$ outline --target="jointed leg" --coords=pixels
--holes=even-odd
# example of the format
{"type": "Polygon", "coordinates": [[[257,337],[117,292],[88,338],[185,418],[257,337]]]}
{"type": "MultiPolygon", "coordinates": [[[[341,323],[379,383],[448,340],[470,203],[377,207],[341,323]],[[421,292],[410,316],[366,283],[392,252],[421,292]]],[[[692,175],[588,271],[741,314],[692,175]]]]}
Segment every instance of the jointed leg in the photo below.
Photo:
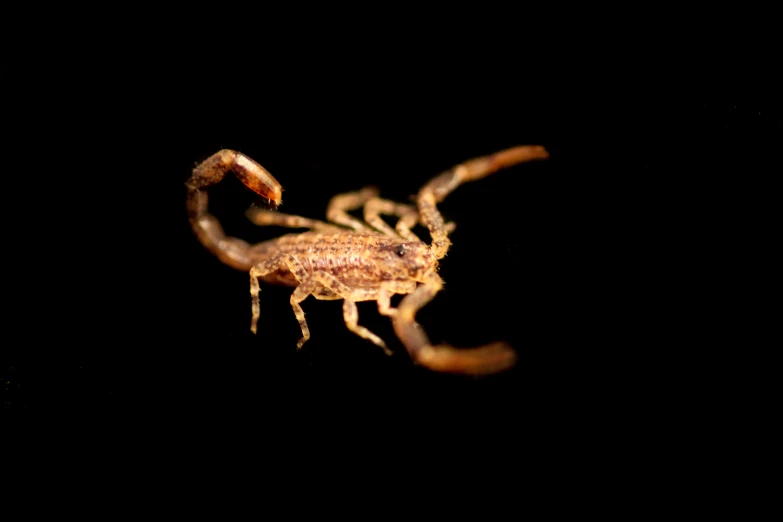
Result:
{"type": "MultiPolygon", "coordinates": [[[[291,303],[303,332],[303,337],[298,344],[299,348],[309,339],[310,334],[304,319],[304,313],[299,305],[306,297],[322,286],[327,288],[334,293],[345,300],[343,307],[344,319],[349,330],[383,348],[386,353],[390,353],[382,339],[367,329],[358,325],[358,311],[354,302],[375,299],[377,295],[377,291],[370,289],[352,289],[327,272],[317,271],[302,280],[300,286],[292,293],[291,303]]],[[[293,261],[289,260],[289,263],[298,262],[294,257],[293,261]]]]}
{"type": "Polygon", "coordinates": [[[414,291],[418,285],[412,281],[387,281],[382,283],[376,299],[380,315],[393,317],[397,314],[397,309],[391,307],[391,297],[395,294],[408,294],[414,291]]]}
{"type": "Polygon", "coordinates": [[[330,201],[327,208],[327,219],[332,222],[349,227],[356,231],[363,232],[372,232],[372,230],[359,220],[348,214],[347,212],[359,208],[372,198],[378,196],[378,190],[371,187],[367,187],[359,191],[334,196],[330,201]]]}
{"type": "Polygon", "coordinates": [[[299,284],[292,294],[290,300],[291,305],[302,331],[303,337],[296,343],[299,350],[310,337],[310,332],[306,322],[304,312],[299,303],[304,300],[311,294],[317,290],[319,285],[306,271],[299,260],[291,254],[287,254],[284,261],[289,270],[296,278],[299,284]]]}
{"type": "MultiPolygon", "coordinates": [[[[371,289],[353,289],[338,280],[330,274],[324,271],[317,271],[312,274],[312,278],[342,298],[347,302],[365,301],[376,297],[378,291],[371,289]]],[[[390,353],[383,340],[375,334],[357,324],[358,316],[355,306],[343,304],[344,319],[349,330],[381,347],[388,354],[390,353]]]]}
{"type": "MultiPolygon", "coordinates": [[[[392,237],[401,237],[409,241],[420,241],[419,237],[410,230],[415,226],[419,221],[419,213],[413,205],[401,204],[392,201],[379,198],[372,198],[365,204],[364,211],[364,215],[365,221],[376,229],[392,237]],[[380,216],[381,214],[392,215],[399,217],[395,227],[396,233],[389,226],[380,216]]],[[[453,222],[445,223],[445,229],[447,233],[453,232],[456,227],[453,222]]]]}
{"type": "MultiPolygon", "coordinates": [[[[366,328],[358,325],[358,311],[355,302],[349,299],[345,299],[343,306],[344,319],[349,330],[381,347],[387,355],[392,355],[392,351],[388,349],[384,341],[366,328]]],[[[392,295],[398,293],[409,293],[416,287],[415,283],[401,282],[386,282],[382,284],[376,299],[379,311],[382,315],[389,316],[394,316],[397,310],[390,307],[390,300],[392,295]]],[[[359,300],[363,300],[362,291],[352,290],[353,295],[359,300]]]]}
{"type": "Polygon", "coordinates": [[[252,207],[245,213],[249,220],[256,225],[263,226],[271,225],[292,228],[306,228],[314,230],[318,232],[331,233],[345,232],[344,228],[340,227],[321,221],[293,215],[285,214],[256,207],[252,207]]]}
{"type": "Polygon", "coordinates": [[[260,288],[258,278],[275,271],[280,268],[282,261],[278,258],[274,258],[254,266],[250,270],[250,285],[252,318],[251,321],[251,332],[256,335],[257,329],[257,324],[260,313],[260,305],[259,296],[260,288]]]}
{"type": "Polygon", "coordinates": [[[304,300],[318,288],[318,283],[311,278],[306,278],[294,291],[291,296],[290,301],[293,310],[301,328],[303,336],[297,343],[297,349],[301,349],[304,344],[310,337],[310,332],[306,322],[304,312],[299,303],[304,300]]]}
{"type": "Polygon", "coordinates": [[[345,323],[349,330],[361,337],[368,340],[381,347],[387,355],[392,355],[392,352],[387,347],[384,341],[366,328],[358,325],[358,310],[355,302],[348,299],[345,299],[343,303],[343,312],[345,323]]]}
{"type": "Polygon", "coordinates": [[[418,213],[415,207],[411,205],[399,204],[391,201],[375,197],[366,202],[364,209],[364,217],[365,221],[376,229],[391,237],[402,237],[410,241],[419,241],[419,239],[410,229],[415,226],[419,219],[418,213]],[[396,232],[382,219],[381,214],[392,215],[399,217],[396,227],[396,232]]]}

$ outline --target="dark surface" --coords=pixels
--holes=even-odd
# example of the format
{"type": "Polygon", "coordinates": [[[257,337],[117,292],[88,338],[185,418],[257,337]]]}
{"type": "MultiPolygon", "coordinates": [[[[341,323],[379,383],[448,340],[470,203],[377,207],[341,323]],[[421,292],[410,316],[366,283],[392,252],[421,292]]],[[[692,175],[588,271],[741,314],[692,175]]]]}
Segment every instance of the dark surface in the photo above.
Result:
{"type": "MultiPolygon", "coordinates": [[[[753,173],[774,170],[773,147],[782,132],[779,107],[757,102],[740,104],[695,99],[674,105],[631,97],[572,98],[530,87],[546,74],[460,86],[444,81],[438,71],[401,77],[380,72],[361,75],[341,88],[324,91],[319,78],[301,73],[281,85],[259,84],[258,90],[222,85],[217,93],[201,84],[190,99],[186,79],[172,87],[154,77],[109,79],[49,101],[37,112],[49,125],[33,142],[66,183],[58,192],[41,195],[34,182],[21,188],[26,222],[19,240],[26,245],[33,237],[55,245],[53,260],[38,259],[26,266],[42,284],[19,297],[20,332],[4,347],[1,392],[5,409],[178,412],[223,412],[241,417],[274,408],[348,409],[358,416],[393,409],[436,412],[459,419],[484,414],[512,419],[534,414],[555,418],[587,419],[610,404],[632,409],[665,391],[678,374],[674,368],[688,340],[674,334],[687,316],[692,289],[671,282],[680,267],[694,268],[690,254],[715,231],[700,231],[691,219],[693,206],[712,210],[714,202],[699,198],[725,193],[725,177],[750,165],[753,173]],[[250,335],[249,276],[219,264],[193,237],[185,215],[185,183],[194,164],[223,147],[239,150],[265,166],[285,186],[283,212],[323,219],[331,195],[373,184],[388,198],[404,201],[437,173],[465,159],[525,143],[545,145],[552,160],[515,167],[459,189],[439,207],[457,225],[452,248],[440,267],[447,286],[417,317],[433,341],[468,347],[495,340],[509,341],[521,355],[518,366],[505,374],[478,379],[435,374],[413,365],[389,325],[372,304],[359,304],[360,323],[383,337],[396,354],[392,357],[346,330],[339,302],[304,301],[312,339],[297,353],[299,329],[288,302],[290,288],[262,287],[259,336],[250,335]]],[[[285,230],[256,228],[245,221],[243,212],[255,199],[231,176],[211,191],[211,209],[230,234],[253,242],[273,237],[285,230]]]]}

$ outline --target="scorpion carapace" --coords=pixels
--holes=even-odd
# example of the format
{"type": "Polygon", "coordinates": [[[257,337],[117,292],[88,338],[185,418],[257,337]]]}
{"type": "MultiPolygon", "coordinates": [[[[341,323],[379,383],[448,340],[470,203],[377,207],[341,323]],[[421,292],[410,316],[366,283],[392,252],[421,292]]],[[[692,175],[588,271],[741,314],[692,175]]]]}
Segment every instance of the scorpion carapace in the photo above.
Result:
{"type": "Polygon", "coordinates": [[[206,188],[220,180],[231,171],[248,187],[268,200],[270,207],[276,208],[281,202],[282,187],[272,175],[249,157],[231,150],[221,150],[196,167],[188,183],[187,208],[191,225],[198,239],[225,264],[250,273],[251,301],[251,331],[255,334],[260,315],[259,280],[295,287],[290,300],[303,334],[297,345],[299,349],[311,337],[300,303],[311,295],[320,300],[343,300],[343,316],[349,330],[390,352],[383,339],[358,324],[357,301],[376,301],[380,313],[391,317],[395,332],[415,362],[434,371],[478,375],[507,370],[516,363],[517,355],[507,343],[499,342],[476,348],[455,348],[448,345],[432,345],[423,330],[415,321],[416,313],[441,290],[443,283],[437,272],[438,260],[444,257],[450,246],[449,234],[454,228],[453,223],[445,223],[436,205],[464,182],[478,180],[498,170],[524,162],[549,157],[543,146],[519,146],[464,162],[434,178],[419,191],[415,205],[402,204],[379,198],[377,189],[369,188],[335,196],[328,203],[327,218],[330,223],[253,207],[246,214],[254,224],[311,229],[307,232],[286,235],[254,245],[226,236],[217,220],[208,213],[206,188]],[[425,225],[432,239],[431,246],[423,242],[410,230],[418,224],[425,225]],[[347,213],[363,207],[364,223],[347,213]],[[406,295],[395,309],[390,305],[393,294],[406,295]],[[398,220],[393,230],[381,215],[397,216],[398,220]]]}

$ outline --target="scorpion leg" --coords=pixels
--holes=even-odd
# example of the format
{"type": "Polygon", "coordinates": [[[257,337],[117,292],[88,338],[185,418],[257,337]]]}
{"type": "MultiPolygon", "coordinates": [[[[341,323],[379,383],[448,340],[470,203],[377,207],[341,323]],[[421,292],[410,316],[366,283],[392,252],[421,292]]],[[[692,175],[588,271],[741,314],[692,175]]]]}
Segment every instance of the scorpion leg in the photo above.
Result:
{"type": "MultiPolygon", "coordinates": [[[[419,221],[419,213],[413,205],[401,204],[392,201],[379,198],[372,198],[365,204],[364,211],[364,215],[365,221],[376,229],[391,237],[401,237],[409,241],[420,241],[419,237],[410,230],[415,226],[419,221]],[[397,216],[399,219],[395,225],[396,232],[390,228],[386,222],[380,216],[381,214],[397,216]]],[[[447,233],[453,232],[455,228],[455,223],[450,222],[445,224],[447,233]]]]}
{"type": "Polygon", "coordinates": [[[260,315],[260,306],[259,297],[260,287],[257,278],[275,271],[285,265],[296,278],[299,283],[291,297],[291,304],[303,333],[303,337],[298,344],[299,349],[310,337],[310,332],[305,320],[304,312],[298,303],[302,301],[317,289],[317,285],[312,279],[298,260],[290,254],[283,258],[276,258],[270,259],[251,268],[250,273],[252,308],[251,331],[255,334],[257,330],[257,322],[260,315]]]}
{"type": "Polygon", "coordinates": [[[338,280],[329,273],[322,271],[316,271],[311,275],[307,275],[299,261],[293,256],[289,254],[285,263],[300,281],[300,285],[294,291],[291,297],[291,304],[302,330],[303,336],[296,346],[300,349],[310,337],[310,332],[305,320],[304,312],[299,303],[315,292],[321,287],[325,287],[344,300],[343,309],[344,320],[348,329],[359,336],[372,342],[380,347],[390,356],[391,352],[381,338],[366,328],[358,325],[358,310],[354,302],[368,300],[376,298],[376,292],[371,289],[353,289],[338,280]]]}
{"type": "Polygon", "coordinates": [[[397,309],[391,307],[391,297],[395,294],[408,294],[414,291],[417,285],[414,281],[386,281],[381,283],[376,299],[380,315],[393,317],[397,313],[397,309]]]}
{"type": "Polygon", "coordinates": [[[344,320],[348,329],[357,335],[372,342],[383,349],[387,355],[392,355],[392,353],[387,347],[384,341],[379,337],[366,328],[358,325],[358,310],[355,301],[344,299],[343,304],[343,310],[344,320]]]}
{"type": "Polygon", "coordinates": [[[285,214],[257,207],[252,207],[246,211],[246,215],[251,222],[257,225],[262,226],[274,225],[291,228],[306,228],[314,230],[318,232],[333,233],[345,232],[344,228],[340,227],[321,221],[293,215],[285,214]]]}
{"type": "Polygon", "coordinates": [[[418,223],[419,219],[418,211],[413,205],[402,204],[375,197],[368,200],[364,207],[364,219],[370,225],[390,237],[401,237],[410,241],[421,241],[410,229],[418,223]],[[381,214],[392,215],[399,217],[396,227],[396,232],[382,219],[381,214]]]}
{"type": "Polygon", "coordinates": [[[303,336],[297,343],[297,349],[301,349],[304,344],[308,341],[311,335],[305,319],[305,314],[299,303],[306,299],[311,294],[317,290],[318,284],[315,280],[308,278],[294,290],[291,296],[290,301],[292,308],[301,328],[303,336]]]}
{"type": "Polygon", "coordinates": [[[432,345],[421,327],[415,320],[416,313],[434,297],[442,287],[442,280],[433,270],[424,275],[425,282],[417,287],[415,291],[404,297],[392,319],[395,332],[404,345],[414,361],[420,365],[436,371],[472,375],[482,375],[496,373],[510,368],[516,363],[517,355],[507,343],[498,342],[477,348],[457,349],[448,345],[432,345]]]}
{"type": "Polygon", "coordinates": [[[449,227],[444,221],[436,206],[440,202],[450,193],[464,182],[478,180],[504,168],[528,161],[547,158],[549,154],[543,146],[518,146],[486,156],[469,160],[434,178],[421,189],[417,197],[418,206],[421,222],[429,229],[432,240],[432,250],[438,260],[443,258],[449,249],[450,241],[448,237],[449,227]]]}
{"type": "Polygon", "coordinates": [[[251,333],[257,334],[257,324],[260,314],[260,299],[259,301],[260,286],[258,282],[258,278],[268,274],[277,270],[281,267],[282,263],[279,258],[273,258],[253,266],[250,270],[250,285],[252,318],[251,319],[251,333]]]}
{"type": "Polygon", "coordinates": [[[354,210],[360,208],[369,200],[378,195],[378,190],[373,187],[367,187],[359,191],[351,192],[334,196],[328,203],[327,212],[327,219],[332,222],[349,227],[358,232],[372,232],[373,230],[359,220],[348,214],[348,211],[354,210]]]}
{"type": "Polygon", "coordinates": [[[188,190],[187,199],[187,209],[191,226],[199,241],[225,264],[241,270],[248,270],[256,264],[253,254],[249,250],[249,244],[236,238],[226,236],[217,219],[208,212],[208,197],[206,188],[221,181],[229,171],[233,171],[244,184],[269,201],[274,207],[281,203],[282,188],[275,178],[255,161],[240,153],[229,150],[220,150],[195,168],[192,177],[185,183],[188,190]]]}
{"type": "Polygon", "coordinates": [[[344,296],[354,293],[350,289],[335,279],[329,280],[334,277],[324,272],[317,272],[305,280],[293,292],[290,299],[291,304],[300,326],[303,336],[297,343],[297,348],[301,349],[311,336],[310,332],[305,319],[305,315],[300,303],[310,295],[317,291],[319,287],[325,286],[344,298],[343,309],[344,320],[348,329],[357,335],[372,342],[383,349],[388,355],[392,354],[382,339],[366,328],[358,325],[358,310],[354,301],[344,296]]]}

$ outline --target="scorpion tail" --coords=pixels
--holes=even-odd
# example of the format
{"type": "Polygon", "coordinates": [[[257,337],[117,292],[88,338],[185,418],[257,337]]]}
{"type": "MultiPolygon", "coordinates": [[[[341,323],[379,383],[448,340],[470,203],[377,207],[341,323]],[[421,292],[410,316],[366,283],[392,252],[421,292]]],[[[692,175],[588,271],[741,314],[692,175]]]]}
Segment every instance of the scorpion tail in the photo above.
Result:
{"type": "Polygon", "coordinates": [[[245,155],[228,149],[224,149],[216,153],[195,168],[192,176],[186,184],[188,190],[187,199],[187,207],[189,219],[194,232],[201,243],[224,263],[240,270],[249,271],[255,264],[249,244],[239,239],[226,236],[218,220],[208,212],[208,197],[205,189],[221,181],[229,171],[233,172],[246,186],[266,199],[273,208],[282,204],[282,188],[279,182],[263,167],[245,155]]]}

